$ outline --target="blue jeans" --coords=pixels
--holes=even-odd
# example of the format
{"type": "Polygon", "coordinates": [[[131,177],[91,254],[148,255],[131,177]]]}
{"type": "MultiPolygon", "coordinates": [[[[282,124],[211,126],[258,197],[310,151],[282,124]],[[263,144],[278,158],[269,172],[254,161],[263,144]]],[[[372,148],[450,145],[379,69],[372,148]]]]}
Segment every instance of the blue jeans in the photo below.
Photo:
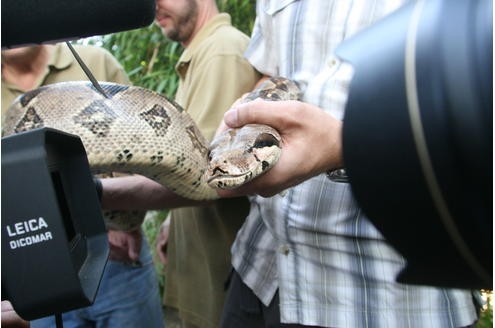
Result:
{"type": "MultiPolygon", "coordinates": [[[[164,327],[164,323],[156,275],[148,244],[143,236],[140,260],[143,266],[137,267],[109,260],[106,266],[94,304],[88,307],[74,310],[63,314],[63,328],[80,328],[93,327],[97,328],[144,327],[150,328],[159,327],[164,327]]],[[[31,322],[31,328],[42,328],[55,327],[55,320],[54,315],[36,320],[31,322]]]]}

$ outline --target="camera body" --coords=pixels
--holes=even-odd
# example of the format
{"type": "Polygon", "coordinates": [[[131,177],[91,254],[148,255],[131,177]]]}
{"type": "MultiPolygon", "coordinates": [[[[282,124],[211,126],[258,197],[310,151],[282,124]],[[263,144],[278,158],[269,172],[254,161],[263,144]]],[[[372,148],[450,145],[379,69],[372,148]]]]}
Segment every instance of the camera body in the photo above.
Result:
{"type": "Polygon", "coordinates": [[[102,276],[109,252],[107,236],[97,195],[84,148],[79,137],[48,128],[42,128],[2,138],[2,209],[2,298],[10,301],[19,315],[29,320],[89,305],[93,302],[102,276]]]}

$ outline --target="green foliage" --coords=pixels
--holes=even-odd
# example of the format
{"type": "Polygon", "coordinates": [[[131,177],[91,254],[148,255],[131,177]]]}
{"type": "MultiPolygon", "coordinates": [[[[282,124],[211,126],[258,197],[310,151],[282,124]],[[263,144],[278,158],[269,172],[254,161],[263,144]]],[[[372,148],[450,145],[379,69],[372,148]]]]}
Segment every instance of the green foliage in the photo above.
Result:
{"type": "Polygon", "coordinates": [[[482,291],[482,294],[486,300],[486,306],[482,309],[479,320],[476,325],[476,328],[492,328],[493,326],[493,292],[491,291],[482,291]]]}
{"type": "Polygon", "coordinates": [[[221,12],[225,12],[230,14],[232,18],[232,24],[237,28],[249,36],[251,33],[254,24],[255,16],[255,6],[256,0],[217,0],[218,7],[221,12]]]}
{"type": "MultiPolygon", "coordinates": [[[[164,266],[157,256],[156,251],[156,242],[159,231],[162,223],[167,217],[168,211],[148,211],[146,215],[145,219],[142,225],[143,232],[150,246],[154,264],[157,275],[159,287],[160,291],[164,290],[165,277],[164,276],[164,266]]],[[[160,295],[162,297],[162,292],[160,292],[160,295]]]]}
{"type": "Polygon", "coordinates": [[[178,78],[175,72],[175,65],[178,60],[183,49],[177,42],[172,42],[168,40],[162,35],[161,31],[156,25],[152,24],[149,27],[111,34],[96,38],[90,39],[90,43],[94,43],[103,47],[110,51],[123,66],[133,84],[149,89],[173,98],[177,88],[178,82],[178,78]]]}

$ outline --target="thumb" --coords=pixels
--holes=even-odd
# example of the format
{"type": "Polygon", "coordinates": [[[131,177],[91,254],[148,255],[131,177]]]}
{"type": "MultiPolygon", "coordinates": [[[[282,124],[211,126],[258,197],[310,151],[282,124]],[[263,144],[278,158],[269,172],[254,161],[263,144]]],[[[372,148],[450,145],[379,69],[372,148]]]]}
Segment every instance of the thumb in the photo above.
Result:
{"type": "Polygon", "coordinates": [[[257,99],[256,100],[236,105],[227,111],[224,115],[224,122],[230,127],[234,128],[243,126],[243,125],[255,123],[268,125],[274,127],[278,126],[280,123],[280,119],[283,115],[284,108],[287,106],[288,102],[284,101],[268,101],[257,99]]]}
{"type": "MultiPolygon", "coordinates": [[[[238,107],[233,107],[224,113],[224,123],[230,127],[233,128],[243,126],[239,124],[238,111],[238,107]]],[[[221,132],[220,130],[225,130],[225,128],[223,124],[221,124],[219,130],[221,132]]]]}

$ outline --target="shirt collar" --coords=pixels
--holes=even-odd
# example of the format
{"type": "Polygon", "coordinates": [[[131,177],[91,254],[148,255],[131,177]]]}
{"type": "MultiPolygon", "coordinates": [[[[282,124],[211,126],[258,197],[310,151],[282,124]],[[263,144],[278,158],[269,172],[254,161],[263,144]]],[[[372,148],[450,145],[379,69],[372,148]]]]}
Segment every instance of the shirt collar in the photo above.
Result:
{"type": "Polygon", "coordinates": [[[73,64],[75,60],[72,54],[68,48],[65,43],[60,43],[55,45],[50,61],[48,63],[48,67],[58,69],[56,70],[61,70],[66,68],[73,64]]]}
{"type": "Polygon", "coordinates": [[[202,42],[215,32],[216,29],[222,26],[227,25],[231,26],[231,18],[229,14],[225,13],[221,13],[216,15],[201,28],[191,42],[187,48],[185,48],[178,61],[175,67],[177,71],[182,77],[185,73],[184,69],[188,67],[187,66],[191,60],[196,50],[202,42]]]}
{"type": "MultiPolygon", "coordinates": [[[[68,67],[73,64],[75,60],[72,54],[65,44],[66,43],[59,43],[55,45],[50,50],[50,58],[44,71],[39,77],[34,87],[35,88],[40,87],[43,83],[49,74],[51,70],[62,70],[68,67]]],[[[24,93],[27,90],[21,90],[18,86],[8,82],[4,81],[2,77],[2,82],[8,89],[13,90],[24,93]]]]}

